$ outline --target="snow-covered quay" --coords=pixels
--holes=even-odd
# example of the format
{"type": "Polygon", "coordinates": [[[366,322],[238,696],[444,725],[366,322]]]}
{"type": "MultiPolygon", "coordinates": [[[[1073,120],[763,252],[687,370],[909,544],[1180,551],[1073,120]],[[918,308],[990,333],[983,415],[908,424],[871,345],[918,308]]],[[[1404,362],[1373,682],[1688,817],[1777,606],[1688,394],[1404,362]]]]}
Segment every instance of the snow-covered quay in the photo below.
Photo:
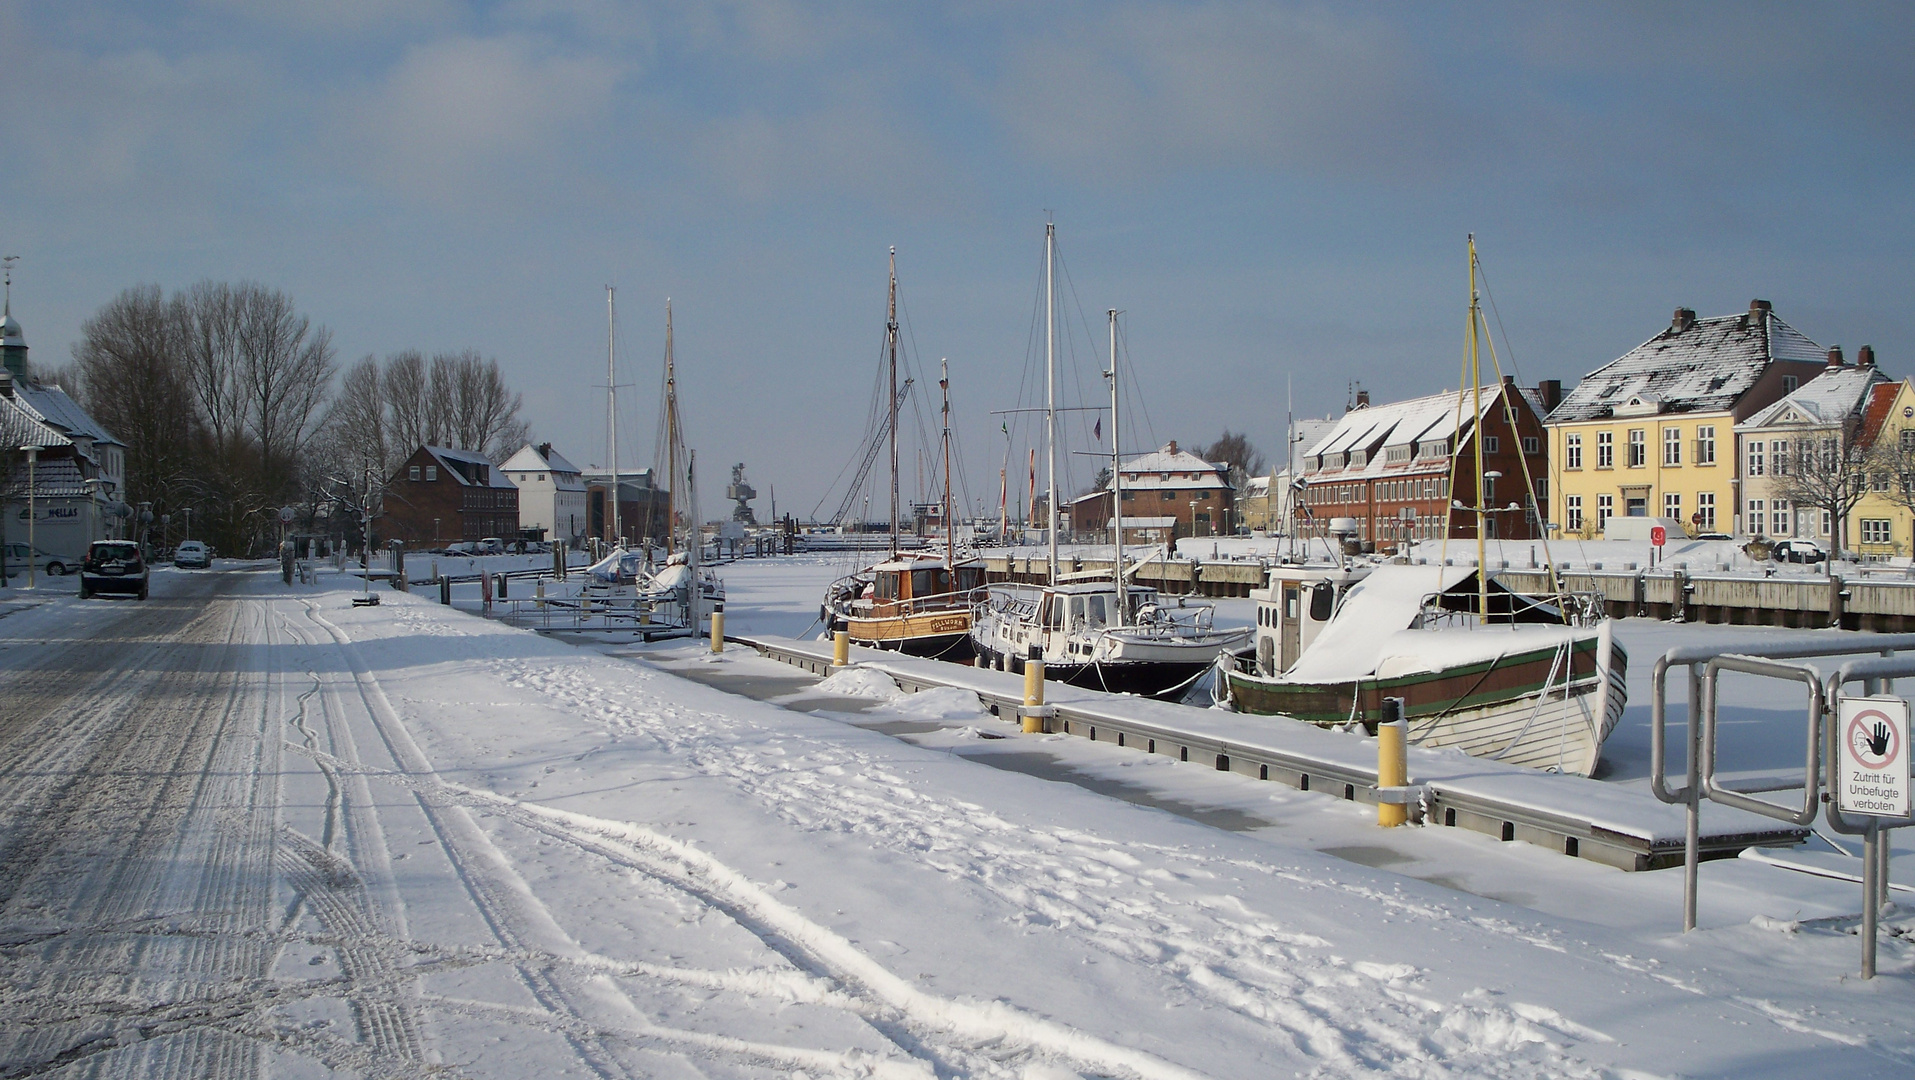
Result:
{"type": "MultiPolygon", "coordinates": [[[[1062,737],[1020,736],[957,691],[899,697],[881,681],[842,674],[823,687],[740,649],[715,658],[690,644],[634,657],[558,643],[398,592],[355,610],[347,583],[287,588],[270,572],[166,573],[147,605],[56,598],[0,617],[0,1075],[1162,1077],[1889,1077],[1915,1073],[1915,945],[1901,935],[1884,940],[1880,979],[1855,980],[1854,886],[1736,859],[1706,867],[1703,930],[1682,936],[1674,873],[1631,874],[1437,827],[1380,836],[1361,806],[1062,737]],[[1035,776],[1062,766],[1132,797],[1035,776]]],[[[737,568],[728,615],[734,630],[802,628],[819,569],[781,560],[737,568]]],[[[1622,740],[1625,771],[1641,751],[1622,740]]]]}

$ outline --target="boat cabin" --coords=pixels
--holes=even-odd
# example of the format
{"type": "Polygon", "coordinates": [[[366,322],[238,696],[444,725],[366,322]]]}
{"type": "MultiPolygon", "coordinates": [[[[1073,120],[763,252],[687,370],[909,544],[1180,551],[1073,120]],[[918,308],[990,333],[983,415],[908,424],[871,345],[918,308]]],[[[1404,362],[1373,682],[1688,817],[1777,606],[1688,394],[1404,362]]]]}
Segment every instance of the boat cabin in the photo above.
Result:
{"type": "Polygon", "coordinates": [[[968,603],[968,596],[984,586],[984,565],[981,560],[959,561],[954,571],[944,559],[932,557],[901,557],[873,566],[869,598],[872,602],[871,614],[878,616],[893,615],[921,607],[968,603]]]}
{"type": "Polygon", "coordinates": [[[1251,589],[1249,596],[1256,602],[1257,624],[1255,632],[1257,673],[1274,677],[1288,671],[1332,619],[1345,592],[1369,574],[1368,566],[1280,565],[1270,569],[1265,589],[1251,589]]]}

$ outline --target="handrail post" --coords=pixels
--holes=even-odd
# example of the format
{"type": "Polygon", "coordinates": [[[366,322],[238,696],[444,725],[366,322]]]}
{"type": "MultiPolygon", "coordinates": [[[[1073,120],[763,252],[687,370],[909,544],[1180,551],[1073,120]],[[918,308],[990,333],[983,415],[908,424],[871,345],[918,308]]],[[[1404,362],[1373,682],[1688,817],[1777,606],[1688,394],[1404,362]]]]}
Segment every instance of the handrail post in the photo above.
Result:
{"type": "Polygon", "coordinates": [[[1684,793],[1685,801],[1684,933],[1694,930],[1698,923],[1699,865],[1700,770],[1703,710],[1713,708],[1713,700],[1704,703],[1704,685],[1694,663],[1687,666],[1688,706],[1686,733],[1687,760],[1684,793]]]}

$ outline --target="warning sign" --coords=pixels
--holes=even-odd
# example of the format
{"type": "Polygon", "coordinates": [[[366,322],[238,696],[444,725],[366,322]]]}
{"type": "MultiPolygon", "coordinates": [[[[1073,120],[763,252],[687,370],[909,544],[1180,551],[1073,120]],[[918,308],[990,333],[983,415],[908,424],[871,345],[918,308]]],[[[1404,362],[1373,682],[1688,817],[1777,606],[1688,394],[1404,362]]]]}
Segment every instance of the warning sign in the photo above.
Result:
{"type": "Polygon", "coordinates": [[[1835,794],[1837,807],[1844,812],[1880,817],[1902,817],[1910,815],[1910,759],[1908,746],[1911,710],[1907,701],[1895,696],[1842,698],[1838,716],[1838,784],[1835,794]]]}

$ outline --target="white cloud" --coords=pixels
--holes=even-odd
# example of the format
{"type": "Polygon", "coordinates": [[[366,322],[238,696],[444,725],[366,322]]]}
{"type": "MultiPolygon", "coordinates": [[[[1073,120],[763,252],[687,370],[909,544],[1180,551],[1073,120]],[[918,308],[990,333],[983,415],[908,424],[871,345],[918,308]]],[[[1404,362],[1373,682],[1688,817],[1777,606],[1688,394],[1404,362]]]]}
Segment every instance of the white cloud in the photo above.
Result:
{"type": "Polygon", "coordinates": [[[361,152],[372,173],[413,195],[458,195],[493,177],[544,171],[541,155],[576,152],[578,135],[602,123],[622,74],[618,65],[601,57],[563,53],[531,37],[509,35],[487,38],[453,37],[410,48],[378,85],[346,95],[337,116],[345,143],[361,152]]]}

